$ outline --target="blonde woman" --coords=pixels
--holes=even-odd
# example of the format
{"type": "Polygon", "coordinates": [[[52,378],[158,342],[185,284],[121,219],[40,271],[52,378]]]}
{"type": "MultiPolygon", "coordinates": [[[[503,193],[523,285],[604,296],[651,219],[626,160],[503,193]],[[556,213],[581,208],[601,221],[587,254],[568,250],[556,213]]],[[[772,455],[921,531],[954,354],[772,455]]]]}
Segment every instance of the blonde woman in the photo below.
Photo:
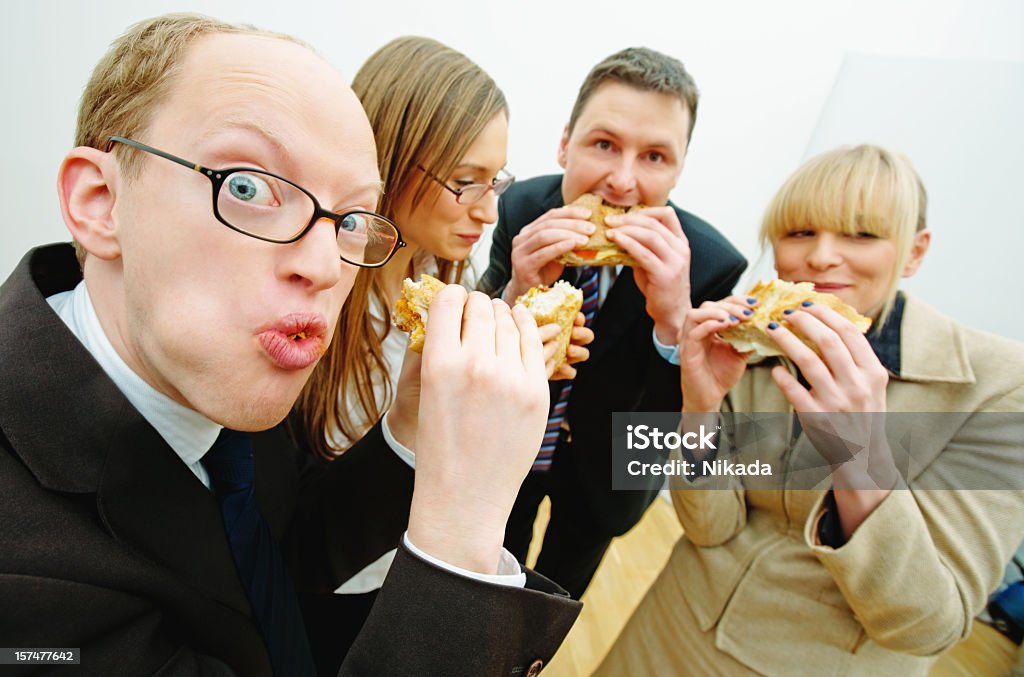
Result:
{"type": "MultiPolygon", "coordinates": [[[[743,296],[705,304],[688,315],[681,339],[684,426],[715,419],[719,412],[776,412],[790,422],[792,432],[759,440],[756,456],[784,468],[796,454],[818,453],[834,465],[830,480],[815,489],[760,485],[757,478],[696,476],[690,487],[673,491],[673,502],[684,531],[668,562],[600,668],[597,674],[925,674],[936,656],[966,636],[1023,533],[1019,441],[1024,436],[1018,415],[977,416],[973,413],[1024,411],[1024,345],[964,327],[897,288],[900,280],[917,272],[932,238],[925,224],[925,190],[909,161],[880,147],[862,146],[830,151],[808,161],[784,184],[767,210],[760,238],[772,248],[776,271],[782,280],[813,282],[818,290],[831,292],[875,322],[866,338],[846,319],[819,304],[798,305],[769,330],[787,356],[750,364],[715,334],[723,327],[741,322],[751,305],[743,296]],[[822,412],[866,412],[881,417],[887,412],[959,412],[927,419],[932,427],[914,440],[914,465],[899,471],[886,435],[863,440],[867,450],[843,464],[833,442],[813,429],[822,412]],[[989,476],[981,490],[929,491],[921,487],[961,488],[957,481],[995,468],[1006,477],[989,476]],[[821,346],[820,357],[793,336],[793,327],[821,346]]],[[[719,456],[737,439],[722,435],[719,456]]]]}

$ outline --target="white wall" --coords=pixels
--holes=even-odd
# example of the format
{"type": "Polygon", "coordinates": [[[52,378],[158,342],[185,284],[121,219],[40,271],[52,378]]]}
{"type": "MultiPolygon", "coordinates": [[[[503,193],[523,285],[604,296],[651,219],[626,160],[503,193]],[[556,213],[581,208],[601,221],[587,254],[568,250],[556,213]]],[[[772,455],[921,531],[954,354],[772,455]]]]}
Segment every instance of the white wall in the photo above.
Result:
{"type": "MultiPolygon", "coordinates": [[[[763,207],[783,179],[803,159],[847,51],[906,57],[1024,62],[1024,3],[956,0],[865,0],[841,4],[810,0],[706,2],[663,0],[568,2],[537,0],[442,3],[398,0],[326,3],[210,0],[189,5],[163,0],[121,0],[105,3],[44,0],[10,5],[0,26],[0,89],[3,93],[0,119],[6,132],[2,170],[6,212],[0,230],[0,278],[6,275],[29,245],[66,238],[53,191],[56,169],[72,140],[76,101],[93,65],[113,38],[134,21],[165,11],[196,11],[292,33],[312,44],[349,76],[376,47],[395,36],[412,33],[431,35],[465,52],[490,72],[505,90],[513,110],[509,167],[519,176],[556,171],[555,148],[579,84],[592,63],[625,46],[646,45],[680,57],[703,90],[698,124],[682,181],[672,198],[716,225],[749,256],[756,257],[754,235],[763,207]]],[[[1021,279],[1015,251],[993,244],[1010,233],[993,232],[984,222],[950,224],[986,236],[964,242],[963,267],[943,273],[964,278],[963,304],[996,291],[983,284],[990,271],[1000,267],[1021,279]]],[[[992,328],[1024,340],[1024,316],[1002,301],[994,312],[1012,318],[992,328]]],[[[979,125],[950,126],[949,134],[969,140],[979,125]]],[[[1018,82],[1006,96],[1020,102],[1024,83],[1018,82]]],[[[976,172],[991,170],[981,157],[976,172]]],[[[963,203],[985,196],[959,196],[963,203]]]]}

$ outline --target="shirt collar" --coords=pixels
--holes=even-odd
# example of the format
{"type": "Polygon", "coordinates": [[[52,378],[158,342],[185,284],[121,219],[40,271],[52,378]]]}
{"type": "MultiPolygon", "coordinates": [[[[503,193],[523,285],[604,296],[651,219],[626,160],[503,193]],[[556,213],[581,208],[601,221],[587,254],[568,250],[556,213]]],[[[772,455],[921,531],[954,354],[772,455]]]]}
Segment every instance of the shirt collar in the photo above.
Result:
{"type": "Polygon", "coordinates": [[[83,279],[73,290],[59,293],[47,298],[49,304],[128,400],[188,466],[197,464],[216,439],[222,427],[198,412],[184,406],[161,393],[147,383],[126,364],[111,344],[100,323],[83,279]]]}

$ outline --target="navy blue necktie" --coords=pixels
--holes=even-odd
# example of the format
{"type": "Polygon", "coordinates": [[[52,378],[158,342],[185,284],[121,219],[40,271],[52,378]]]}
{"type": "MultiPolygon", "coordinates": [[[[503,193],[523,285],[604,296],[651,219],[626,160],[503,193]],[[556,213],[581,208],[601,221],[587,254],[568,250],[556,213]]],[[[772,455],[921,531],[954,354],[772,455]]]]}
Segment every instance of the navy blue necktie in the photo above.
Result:
{"type": "Polygon", "coordinates": [[[252,608],[255,622],[260,631],[270,657],[274,675],[316,675],[299,606],[279,549],[257,506],[254,487],[255,471],[251,435],[224,428],[202,462],[210,476],[214,492],[220,504],[225,530],[240,578],[252,608]]]}
{"type": "MultiPolygon", "coordinates": [[[[570,380],[562,387],[559,397],[549,415],[544,437],[538,454],[531,468],[531,472],[547,472],[550,468],[562,424],[566,416],[568,402],[574,382],[570,380]]],[[[581,309],[586,319],[585,326],[590,327],[597,309],[599,292],[599,268],[591,266],[585,266],[580,269],[577,280],[577,286],[583,294],[583,301],[581,309]]]]}

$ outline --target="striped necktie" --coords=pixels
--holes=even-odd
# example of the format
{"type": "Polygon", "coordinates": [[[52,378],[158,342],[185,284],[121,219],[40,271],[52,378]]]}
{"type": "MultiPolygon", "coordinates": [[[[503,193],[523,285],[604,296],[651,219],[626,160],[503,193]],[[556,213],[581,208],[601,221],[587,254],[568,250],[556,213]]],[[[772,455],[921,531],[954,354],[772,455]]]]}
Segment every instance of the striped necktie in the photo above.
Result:
{"type": "MultiPolygon", "coordinates": [[[[559,396],[549,415],[544,437],[538,455],[533,464],[530,472],[547,472],[551,466],[553,454],[558,442],[559,432],[566,415],[568,402],[574,382],[570,380],[562,388],[559,396]]],[[[586,326],[591,326],[593,318],[597,310],[599,291],[599,268],[591,266],[581,267],[577,280],[577,286],[581,289],[583,296],[583,303],[581,309],[586,319],[586,326]]]]}
{"type": "Polygon", "coordinates": [[[264,640],[275,675],[316,675],[298,602],[279,549],[257,506],[254,487],[255,471],[251,434],[225,429],[202,460],[221,508],[225,530],[240,579],[253,611],[254,620],[264,640]]]}

